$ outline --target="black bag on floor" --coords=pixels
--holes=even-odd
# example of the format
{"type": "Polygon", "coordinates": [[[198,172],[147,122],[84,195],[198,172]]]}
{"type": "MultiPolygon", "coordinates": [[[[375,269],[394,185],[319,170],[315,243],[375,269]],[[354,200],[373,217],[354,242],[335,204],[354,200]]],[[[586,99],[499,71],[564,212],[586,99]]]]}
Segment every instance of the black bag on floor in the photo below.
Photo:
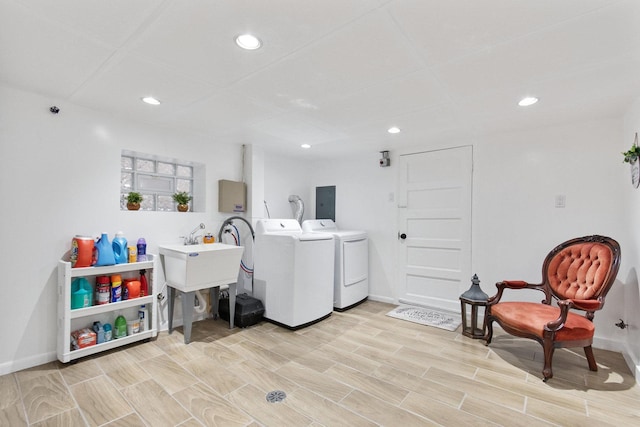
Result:
{"type": "MultiPolygon", "coordinates": [[[[234,325],[242,328],[254,325],[258,323],[262,320],[264,313],[264,307],[261,301],[245,293],[236,296],[236,302],[234,320],[234,325]]],[[[222,319],[229,321],[230,316],[229,309],[229,299],[227,295],[220,298],[219,307],[219,314],[222,319]]]]}

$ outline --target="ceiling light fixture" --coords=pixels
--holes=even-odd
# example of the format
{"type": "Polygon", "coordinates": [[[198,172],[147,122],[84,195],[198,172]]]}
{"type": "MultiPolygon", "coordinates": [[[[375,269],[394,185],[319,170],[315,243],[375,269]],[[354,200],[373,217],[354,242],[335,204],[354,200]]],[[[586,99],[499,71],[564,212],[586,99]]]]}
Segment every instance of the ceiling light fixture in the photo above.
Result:
{"type": "Polygon", "coordinates": [[[301,148],[308,149],[312,147],[310,146],[312,145],[308,144],[304,143],[306,144],[301,144],[301,148]]]}
{"type": "Polygon", "coordinates": [[[396,128],[395,126],[388,129],[387,132],[391,134],[396,134],[401,132],[401,131],[397,126],[396,128]]]}
{"type": "Polygon", "coordinates": [[[538,98],[534,97],[526,97],[522,99],[518,102],[519,107],[520,106],[522,106],[524,107],[532,105],[538,102],[538,98]]]}
{"type": "Polygon", "coordinates": [[[262,44],[260,40],[256,37],[250,34],[243,34],[236,37],[236,44],[240,47],[247,50],[255,50],[260,48],[262,44]]]}
{"type": "Polygon", "coordinates": [[[145,97],[141,98],[142,101],[148,104],[153,105],[160,105],[161,103],[159,100],[153,97],[147,96],[149,97],[145,97]]]}

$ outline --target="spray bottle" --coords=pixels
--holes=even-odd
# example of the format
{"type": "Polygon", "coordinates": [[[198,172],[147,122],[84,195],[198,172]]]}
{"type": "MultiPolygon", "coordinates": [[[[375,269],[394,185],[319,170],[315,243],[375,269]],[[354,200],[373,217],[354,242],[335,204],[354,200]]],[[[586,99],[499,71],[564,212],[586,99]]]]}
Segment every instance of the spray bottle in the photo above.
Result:
{"type": "Polygon", "coordinates": [[[146,274],[146,270],[142,269],[141,271],[140,269],[140,297],[143,297],[149,295],[148,283],[146,277],[145,272],[146,274]]]}

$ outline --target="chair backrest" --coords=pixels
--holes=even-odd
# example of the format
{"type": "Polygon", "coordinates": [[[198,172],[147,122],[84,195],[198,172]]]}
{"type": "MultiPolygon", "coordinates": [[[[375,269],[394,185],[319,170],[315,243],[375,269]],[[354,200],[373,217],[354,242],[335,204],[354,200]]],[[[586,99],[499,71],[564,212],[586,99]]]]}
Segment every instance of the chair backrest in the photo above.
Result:
{"type": "MultiPolygon", "coordinates": [[[[560,299],[577,299],[581,300],[600,299],[604,302],[604,297],[614,282],[618,272],[621,253],[619,243],[608,237],[595,235],[572,239],[559,245],[550,252],[543,265],[543,279],[550,293],[560,299]]],[[[548,294],[546,303],[550,302],[548,294]]]]}

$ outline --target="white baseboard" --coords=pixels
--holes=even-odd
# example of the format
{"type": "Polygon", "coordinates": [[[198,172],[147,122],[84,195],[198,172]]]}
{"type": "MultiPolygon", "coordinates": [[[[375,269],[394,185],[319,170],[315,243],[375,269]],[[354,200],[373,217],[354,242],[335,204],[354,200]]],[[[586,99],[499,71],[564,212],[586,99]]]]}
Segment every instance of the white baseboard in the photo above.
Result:
{"type": "Polygon", "coordinates": [[[410,301],[400,298],[399,303],[410,305],[423,307],[451,312],[456,312],[460,313],[460,302],[434,298],[435,299],[425,299],[421,302],[410,301]]]}
{"type": "Polygon", "coordinates": [[[57,360],[57,352],[51,352],[14,360],[0,364],[0,376],[41,365],[57,360]]]}
{"type": "MultiPolygon", "coordinates": [[[[192,321],[193,322],[199,321],[212,318],[211,314],[207,312],[202,313],[194,313],[192,321]]],[[[158,331],[168,331],[168,321],[164,320],[158,326],[158,331]]],[[[174,328],[183,326],[183,321],[182,317],[174,319],[172,327],[174,328]]]]}
{"type": "Polygon", "coordinates": [[[368,295],[368,299],[374,301],[387,303],[392,304],[398,304],[397,300],[393,298],[388,297],[384,296],[372,295],[368,295]]]}
{"type": "Polygon", "coordinates": [[[624,355],[624,349],[622,345],[619,341],[616,341],[605,338],[594,336],[592,347],[596,348],[623,353],[624,355]]]}

